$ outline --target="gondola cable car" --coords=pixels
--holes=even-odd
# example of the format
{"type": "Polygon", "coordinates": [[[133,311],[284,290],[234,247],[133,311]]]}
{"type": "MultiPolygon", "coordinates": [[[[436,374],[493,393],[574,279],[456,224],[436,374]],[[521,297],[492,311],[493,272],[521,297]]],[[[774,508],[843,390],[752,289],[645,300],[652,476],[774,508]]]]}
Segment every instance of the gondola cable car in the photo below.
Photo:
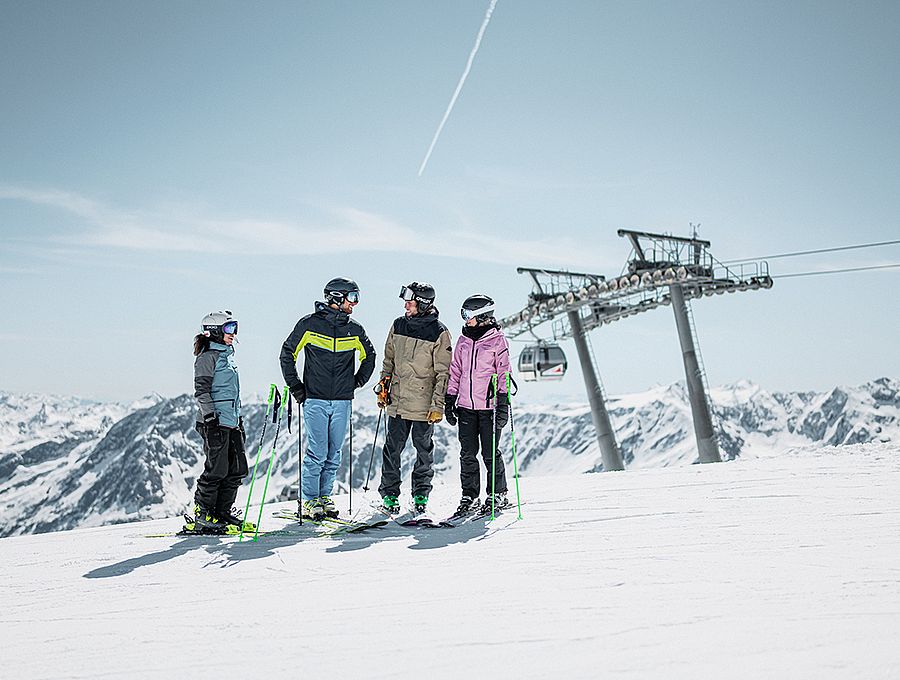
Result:
{"type": "Polygon", "coordinates": [[[558,344],[539,341],[538,343],[527,345],[521,352],[518,359],[518,372],[525,381],[550,381],[563,379],[567,368],[567,360],[564,352],[558,344]]]}

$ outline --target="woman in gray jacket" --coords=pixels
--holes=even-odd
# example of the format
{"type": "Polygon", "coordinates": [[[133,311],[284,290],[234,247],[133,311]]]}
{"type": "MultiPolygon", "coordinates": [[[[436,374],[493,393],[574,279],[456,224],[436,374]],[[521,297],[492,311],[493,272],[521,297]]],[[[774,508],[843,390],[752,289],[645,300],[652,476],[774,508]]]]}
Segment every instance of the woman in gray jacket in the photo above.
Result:
{"type": "MultiPolygon", "coordinates": [[[[235,363],[233,343],[238,329],[238,323],[229,310],[209,313],[201,322],[201,332],[194,339],[194,373],[195,395],[198,405],[196,428],[202,439],[205,458],[204,470],[198,479],[194,497],[195,529],[205,532],[225,533],[230,525],[241,527],[240,513],[232,508],[243,477],[249,472],[244,448],[245,436],[241,415],[240,387],[237,367],[235,363]]],[[[252,532],[254,528],[248,521],[243,528],[252,532]]]]}

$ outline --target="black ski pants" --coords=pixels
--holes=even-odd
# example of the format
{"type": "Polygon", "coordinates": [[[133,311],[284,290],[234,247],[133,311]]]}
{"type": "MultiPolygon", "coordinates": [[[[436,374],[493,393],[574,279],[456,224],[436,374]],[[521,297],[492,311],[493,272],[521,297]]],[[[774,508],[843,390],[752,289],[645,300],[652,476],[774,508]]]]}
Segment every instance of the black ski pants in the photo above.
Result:
{"type": "Polygon", "coordinates": [[[496,442],[498,446],[495,457],[493,452],[494,442],[494,410],[474,410],[458,407],[458,435],[461,447],[460,456],[460,474],[462,495],[477,499],[480,494],[480,469],[478,458],[479,446],[486,469],[485,491],[489,494],[493,492],[499,493],[507,491],[505,468],[499,445],[500,439],[500,431],[496,431],[496,442]],[[494,458],[496,462],[496,474],[493,481],[491,471],[494,458]]]}
{"type": "Polygon", "coordinates": [[[234,502],[243,477],[248,474],[248,465],[245,453],[242,433],[239,429],[201,423],[197,423],[196,428],[203,440],[203,448],[206,459],[204,469],[197,482],[197,489],[194,496],[195,502],[207,509],[218,514],[222,514],[230,510],[234,502]]]}
{"type": "Polygon", "coordinates": [[[415,465],[412,474],[412,495],[429,496],[432,489],[433,469],[433,453],[434,449],[433,436],[434,425],[427,422],[407,420],[398,416],[388,417],[387,430],[383,452],[381,481],[378,490],[382,497],[388,495],[399,496],[401,483],[401,456],[411,432],[412,441],[417,453],[415,465]]]}

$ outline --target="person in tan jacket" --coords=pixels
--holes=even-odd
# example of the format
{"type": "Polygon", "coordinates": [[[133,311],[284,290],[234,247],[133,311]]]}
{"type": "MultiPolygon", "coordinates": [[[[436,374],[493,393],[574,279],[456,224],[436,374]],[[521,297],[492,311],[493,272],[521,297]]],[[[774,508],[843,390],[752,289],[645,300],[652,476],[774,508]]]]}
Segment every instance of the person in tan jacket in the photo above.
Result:
{"type": "Polygon", "coordinates": [[[439,320],[439,311],[434,307],[435,291],[429,284],[414,282],[401,288],[400,298],[404,300],[405,314],[394,321],[386,342],[380,382],[378,388],[378,406],[385,409],[388,417],[379,489],[384,510],[392,514],[399,512],[401,455],[411,434],[417,456],[412,475],[413,504],[417,512],[424,512],[432,488],[433,468],[433,425],[442,419],[452,353],[450,332],[439,320]]]}

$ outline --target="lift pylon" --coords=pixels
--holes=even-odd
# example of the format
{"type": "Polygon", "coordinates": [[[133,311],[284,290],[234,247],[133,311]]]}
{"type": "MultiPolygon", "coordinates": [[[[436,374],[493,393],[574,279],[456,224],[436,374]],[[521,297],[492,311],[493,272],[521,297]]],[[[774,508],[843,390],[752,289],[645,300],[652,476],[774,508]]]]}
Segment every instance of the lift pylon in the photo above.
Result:
{"type": "Polygon", "coordinates": [[[672,305],[681,348],[700,462],[717,462],[720,458],[695,333],[690,323],[688,306],[691,300],[706,296],[771,288],[772,282],[766,261],[748,261],[724,265],[709,253],[710,242],[696,238],[622,229],[616,233],[630,241],[633,252],[622,274],[613,277],[560,270],[518,268],[517,272],[529,274],[536,285],[525,308],[501,321],[507,336],[512,339],[527,333],[537,337],[534,328],[551,322],[553,340],[573,338],[576,344],[606,469],[620,469],[621,457],[609,420],[598,379],[586,348],[585,335],[598,327],[662,306],[672,305]]]}

